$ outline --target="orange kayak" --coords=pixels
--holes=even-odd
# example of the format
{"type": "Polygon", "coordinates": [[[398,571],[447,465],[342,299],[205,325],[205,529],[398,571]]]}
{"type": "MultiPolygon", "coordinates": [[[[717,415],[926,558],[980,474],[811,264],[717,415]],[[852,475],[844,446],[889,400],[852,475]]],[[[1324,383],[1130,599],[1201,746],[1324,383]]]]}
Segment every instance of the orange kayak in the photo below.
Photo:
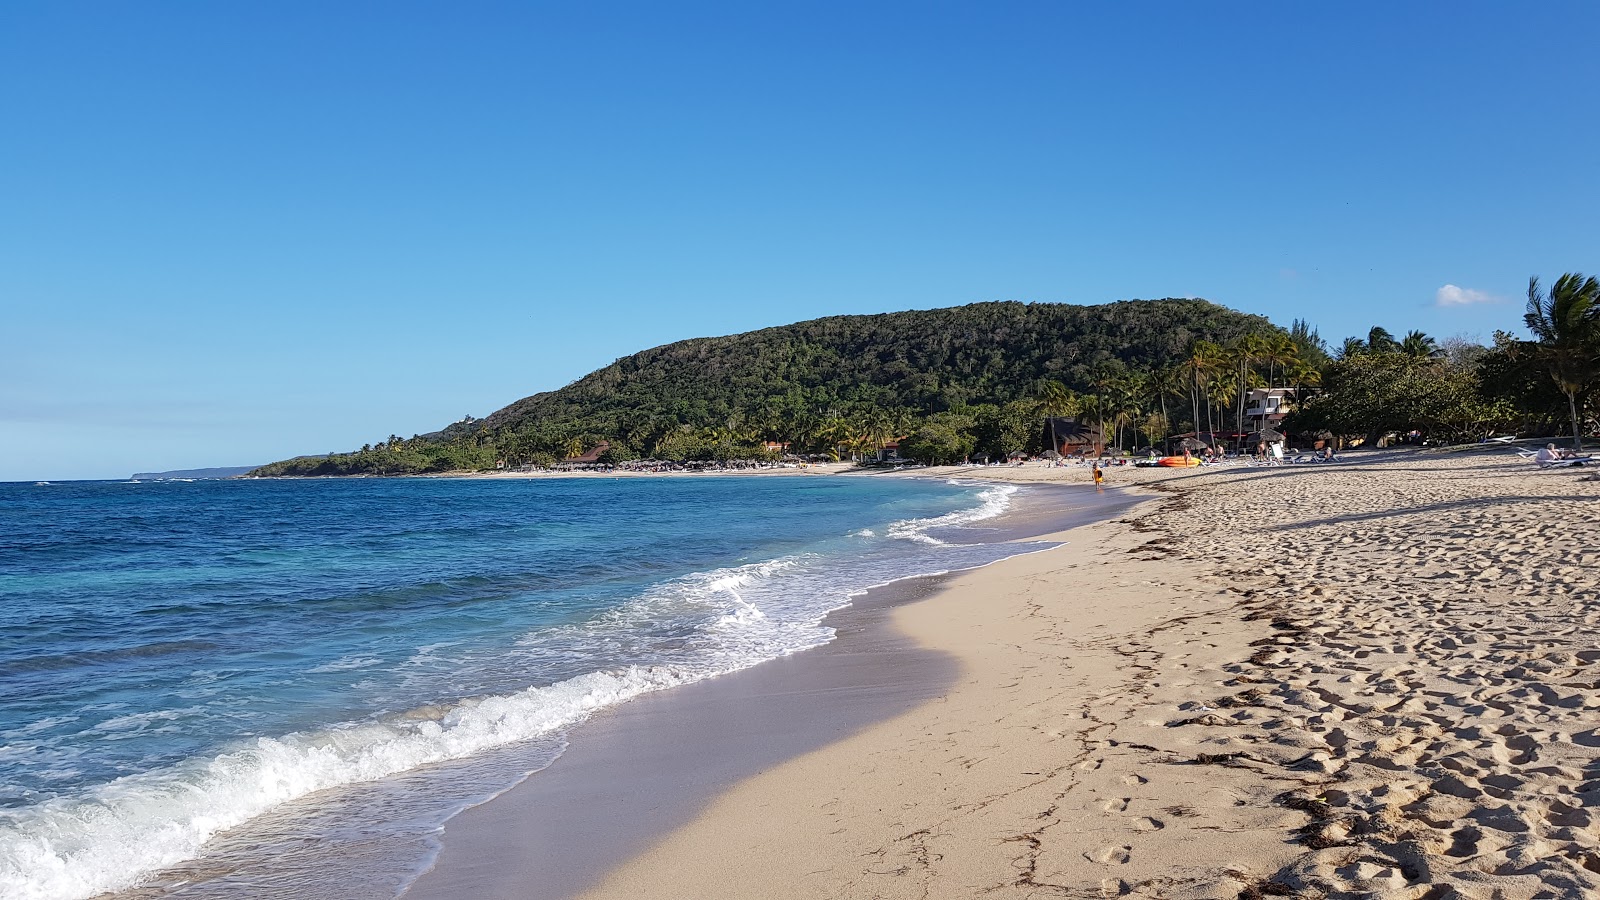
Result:
{"type": "Polygon", "coordinates": [[[1157,465],[1165,467],[1191,467],[1200,465],[1200,460],[1192,456],[1186,460],[1183,456],[1169,456],[1159,459],[1157,465]]]}

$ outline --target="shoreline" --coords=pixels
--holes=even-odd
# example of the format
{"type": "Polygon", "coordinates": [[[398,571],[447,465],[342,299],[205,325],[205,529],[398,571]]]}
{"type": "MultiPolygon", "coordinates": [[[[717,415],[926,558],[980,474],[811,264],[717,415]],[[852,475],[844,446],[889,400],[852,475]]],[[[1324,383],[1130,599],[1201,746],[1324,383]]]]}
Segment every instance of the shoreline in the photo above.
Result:
{"type": "Polygon", "coordinates": [[[1084,529],[1098,537],[958,576],[937,597],[896,610],[894,621],[924,646],[952,653],[963,665],[957,686],[937,700],[734,786],[697,818],[608,874],[584,899],[698,897],[1034,898],[1038,896],[1500,898],[1600,895],[1600,811],[1591,776],[1600,763],[1600,655],[1592,641],[1600,616],[1600,549],[1578,536],[1600,533],[1600,484],[1582,473],[1541,470],[1496,453],[1443,457],[1401,452],[1335,466],[1209,469],[1128,476],[1167,495],[1129,518],[1084,529]],[[1072,602],[1087,587],[1094,603],[1072,602]]]}
{"type": "MultiPolygon", "coordinates": [[[[939,594],[948,580],[1060,548],[1049,546],[961,572],[914,576],[870,589],[825,619],[837,634],[830,643],[720,677],[639,698],[604,712],[574,732],[561,758],[514,787],[446,822],[434,863],[401,895],[409,900],[460,897],[575,897],[623,861],[685,824],[732,785],[934,700],[957,675],[949,654],[917,644],[892,624],[899,610],[939,594]],[[511,871],[502,862],[517,859],[511,871]]],[[[1143,499],[1116,494],[1062,508],[1059,496],[1000,525],[1006,541],[1053,540],[1061,531],[1123,513],[1143,499]]]]}
{"type": "MultiPolygon", "coordinates": [[[[716,684],[784,665],[799,664],[806,677],[830,677],[827,671],[812,671],[813,652],[800,652],[744,670],[650,694],[601,712],[560,738],[511,745],[375,780],[335,786],[280,805],[237,827],[215,835],[197,856],[176,862],[114,896],[125,898],[179,896],[199,898],[233,896],[245,885],[255,885],[266,896],[392,897],[416,876],[436,850],[438,827],[469,809],[500,796],[564,756],[566,743],[612,713],[653,697],[676,696],[701,684],[716,684]],[[339,893],[323,893],[322,885],[338,885],[339,893]]],[[[1060,501],[1073,495],[1058,488],[1017,491],[1002,515],[947,531],[934,528],[930,533],[952,544],[994,545],[1010,541],[1026,541],[1070,523],[1073,517],[1100,518],[1127,504],[1119,493],[1098,494],[1083,489],[1065,511],[1060,501]]],[[[922,580],[945,577],[937,570],[980,565],[1003,554],[1033,553],[1047,544],[966,551],[953,546],[925,560],[926,565],[899,571],[931,573],[896,577],[887,569],[879,577],[892,579],[851,596],[847,603],[827,616],[825,623],[841,632],[852,630],[853,610],[873,610],[899,601],[922,580]]],[[[835,735],[809,724],[767,750],[771,762],[796,755],[835,735]]],[[[889,714],[888,709],[866,708],[856,720],[860,728],[889,714]]],[[[730,769],[734,773],[702,793],[702,800],[750,772],[730,769]]],[[[846,692],[866,695],[858,686],[873,679],[851,678],[846,692]]],[[[614,848],[599,872],[627,856],[614,848]]],[[[626,770],[632,751],[613,753],[626,770]]],[[[627,739],[611,743],[611,750],[630,748],[627,739]]],[[[845,598],[837,592],[811,593],[815,597],[845,598]]],[[[1003,507],[985,499],[988,515],[1003,507]]],[[[906,521],[932,523],[960,515],[906,521]]],[[[732,731],[736,738],[747,720],[739,719],[732,731]]],[[[1013,492],[1008,486],[978,499],[1013,492]]],[[[810,648],[820,653],[838,640],[810,648]]],[[[670,826],[658,824],[652,834],[664,833],[670,826]]],[[[744,765],[743,758],[728,757],[731,764],[744,765]]]]}

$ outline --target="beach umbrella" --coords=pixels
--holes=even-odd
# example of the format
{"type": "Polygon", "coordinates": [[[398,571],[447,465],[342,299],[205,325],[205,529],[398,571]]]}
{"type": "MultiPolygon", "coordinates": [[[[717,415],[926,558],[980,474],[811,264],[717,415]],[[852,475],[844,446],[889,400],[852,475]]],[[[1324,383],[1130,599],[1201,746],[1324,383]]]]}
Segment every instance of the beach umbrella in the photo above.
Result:
{"type": "Polygon", "coordinates": [[[1060,458],[1061,454],[1052,449],[1053,450],[1047,450],[1042,454],[1045,458],[1053,460],[1060,458]]]}
{"type": "Polygon", "coordinates": [[[1186,448],[1192,451],[1199,451],[1208,449],[1210,445],[1206,442],[1196,437],[1184,437],[1178,444],[1180,450],[1186,448]]]}
{"type": "Polygon", "coordinates": [[[1272,429],[1264,429],[1264,430],[1250,434],[1247,440],[1252,443],[1266,442],[1270,443],[1283,441],[1285,436],[1281,433],[1272,429]]]}

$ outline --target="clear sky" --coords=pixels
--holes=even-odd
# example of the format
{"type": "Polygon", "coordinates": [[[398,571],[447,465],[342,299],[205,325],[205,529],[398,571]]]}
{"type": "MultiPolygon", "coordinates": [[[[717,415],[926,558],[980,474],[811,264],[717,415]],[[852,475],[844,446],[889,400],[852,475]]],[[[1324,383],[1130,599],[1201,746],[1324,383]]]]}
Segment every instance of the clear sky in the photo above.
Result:
{"type": "Polygon", "coordinates": [[[1518,327],[1528,276],[1600,270],[1600,5],[1589,3],[1308,4],[1068,3],[56,3],[16,1],[0,5],[0,480],[123,477],[136,470],[257,463],[426,431],[568,382],[624,354],[686,337],[725,334],[824,315],[945,306],[992,299],[1099,303],[1130,298],[1199,296],[1285,324],[1303,316],[1333,342],[1377,324],[1444,337],[1518,327]]]}

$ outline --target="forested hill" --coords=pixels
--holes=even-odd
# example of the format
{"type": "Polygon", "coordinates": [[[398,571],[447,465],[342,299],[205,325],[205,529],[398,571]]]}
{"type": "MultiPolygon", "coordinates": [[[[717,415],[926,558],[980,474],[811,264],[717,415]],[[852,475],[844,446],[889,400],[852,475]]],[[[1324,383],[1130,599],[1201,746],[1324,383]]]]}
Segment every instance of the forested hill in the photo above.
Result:
{"type": "Polygon", "coordinates": [[[810,408],[862,401],[927,413],[978,403],[1002,403],[1027,396],[1040,378],[1056,378],[1076,390],[1087,390],[1098,366],[1150,370],[1178,361],[1195,338],[1224,342],[1243,333],[1273,329],[1265,318],[1242,314],[1202,300],[1171,299],[1090,306],[995,301],[935,310],[830,317],[724,337],[691,339],[647,350],[619,360],[562,389],[525,398],[490,415],[484,422],[492,429],[534,421],[588,420],[610,434],[626,423],[662,417],[689,424],[720,423],[732,414],[801,413],[810,408]]]}
{"type": "Polygon", "coordinates": [[[262,468],[259,474],[305,474],[374,471],[422,471],[558,460],[607,441],[613,458],[693,458],[772,440],[803,448],[839,445],[840,432],[904,432],[934,414],[977,415],[1038,396],[1042,381],[1057,381],[1073,391],[1090,392],[1110,379],[1172,367],[1198,338],[1223,344],[1247,333],[1282,333],[1267,320],[1196,299],[1164,299],[1089,306],[994,301],[944,309],[830,317],[724,337],[690,339],[650,349],[619,360],[563,388],[522,399],[482,419],[469,419],[399,444],[429,458],[401,462],[394,440],[326,460],[289,461],[262,468]]]}

